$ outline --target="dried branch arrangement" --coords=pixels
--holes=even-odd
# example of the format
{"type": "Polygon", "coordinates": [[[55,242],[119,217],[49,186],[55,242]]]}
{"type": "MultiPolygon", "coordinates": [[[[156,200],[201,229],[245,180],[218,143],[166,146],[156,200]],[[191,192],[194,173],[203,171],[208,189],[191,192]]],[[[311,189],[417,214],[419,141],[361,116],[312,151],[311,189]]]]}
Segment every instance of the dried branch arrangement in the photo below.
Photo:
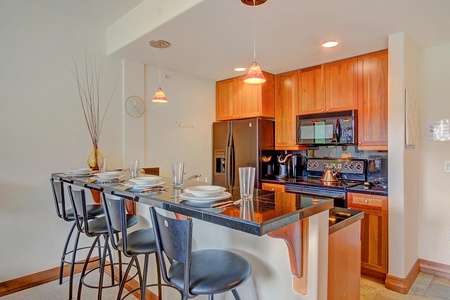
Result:
{"type": "Polygon", "coordinates": [[[80,72],[74,58],[74,66],[75,68],[72,72],[76,79],[79,96],[83,111],[86,123],[94,148],[98,147],[101,132],[104,119],[107,111],[113,98],[114,93],[117,82],[117,76],[114,89],[102,116],[100,107],[101,101],[100,86],[99,88],[101,67],[97,68],[95,57],[92,57],[85,52],[84,70],[80,72]]]}

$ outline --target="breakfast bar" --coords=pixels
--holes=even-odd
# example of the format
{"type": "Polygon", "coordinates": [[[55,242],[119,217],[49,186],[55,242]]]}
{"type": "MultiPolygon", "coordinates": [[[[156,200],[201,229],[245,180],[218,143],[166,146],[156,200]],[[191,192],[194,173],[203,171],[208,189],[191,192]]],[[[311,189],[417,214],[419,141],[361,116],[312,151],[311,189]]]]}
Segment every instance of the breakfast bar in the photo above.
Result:
{"type": "MultiPolygon", "coordinates": [[[[195,229],[200,232],[208,230],[200,235],[206,239],[197,239],[198,244],[211,241],[206,236],[212,234],[214,238],[220,237],[212,247],[218,247],[221,242],[223,247],[239,249],[259,258],[252,264],[266,267],[271,264],[289,280],[280,285],[280,290],[284,284],[291,287],[287,290],[284,288],[285,297],[304,299],[302,295],[308,295],[306,299],[311,299],[312,294],[317,299],[327,299],[317,295],[323,292],[325,281],[318,278],[326,278],[328,226],[328,219],[329,211],[333,206],[333,199],[325,197],[317,197],[299,193],[278,192],[255,189],[253,200],[243,203],[240,199],[240,193],[238,188],[230,188],[225,191],[231,196],[213,204],[228,203],[225,207],[211,207],[211,203],[207,203],[183,200],[183,191],[190,187],[202,185],[199,181],[185,181],[182,188],[175,188],[170,184],[164,184],[159,187],[142,192],[133,192],[123,181],[110,183],[97,181],[95,176],[85,177],[72,176],[62,173],[53,173],[52,178],[68,184],[92,190],[93,195],[103,192],[131,200],[141,207],[153,206],[175,214],[178,218],[191,217],[196,222],[195,229]],[[270,249],[280,243],[278,239],[284,241],[287,246],[282,247],[275,259],[269,259],[266,254],[257,255],[258,252],[270,249]],[[228,241],[231,238],[245,241],[235,245],[228,241]],[[288,265],[283,267],[275,260],[287,260],[288,265]]],[[[249,294],[258,294],[256,287],[251,287],[249,294]]],[[[170,178],[161,178],[165,182],[171,182],[170,178]]]]}

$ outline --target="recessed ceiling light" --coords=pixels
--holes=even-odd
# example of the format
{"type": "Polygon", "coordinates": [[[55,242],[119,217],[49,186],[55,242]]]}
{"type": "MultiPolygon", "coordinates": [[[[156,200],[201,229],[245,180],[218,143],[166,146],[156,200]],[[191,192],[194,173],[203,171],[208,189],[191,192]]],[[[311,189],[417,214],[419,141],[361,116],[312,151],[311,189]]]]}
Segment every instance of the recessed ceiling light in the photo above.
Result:
{"type": "Polygon", "coordinates": [[[242,67],[236,67],[234,70],[238,72],[241,72],[246,71],[246,68],[242,67]]]}
{"type": "Polygon", "coordinates": [[[322,47],[326,48],[330,48],[334,47],[338,45],[338,42],[336,41],[328,41],[324,43],[323,42],[322,47]]]}

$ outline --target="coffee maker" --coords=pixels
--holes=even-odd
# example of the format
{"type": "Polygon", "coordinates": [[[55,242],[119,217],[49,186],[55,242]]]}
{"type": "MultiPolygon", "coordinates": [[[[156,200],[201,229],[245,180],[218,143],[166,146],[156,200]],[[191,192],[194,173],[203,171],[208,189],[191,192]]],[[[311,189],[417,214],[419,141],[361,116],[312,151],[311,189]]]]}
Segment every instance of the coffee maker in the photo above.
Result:
{"type": "Polygon", "coordinates": [[[278,179],[284,179],[290,176],[291,171],[290,173],[291,168],[290,159],[292,155],[293,154],[280,154],[277,158],[279,166],[279,171],[277,176],[275,177],[278,179]]]}
{"type": "Polygon", "coordinates": [[[306,159],[304,155],[300,154],[292,154],[290,161],[291,168],[290,169],[289,177],[294,178],[298,177],[302,177],[304,172],[305,164],[306,159]]]}
{"type": "Polygon", "coordinates": [[[272,153],[262,154],[262,174],[263,178],[273,178],[273,175],[274,177],[276,172],[275,167],[275,155],[272,154],[272,153]]]}

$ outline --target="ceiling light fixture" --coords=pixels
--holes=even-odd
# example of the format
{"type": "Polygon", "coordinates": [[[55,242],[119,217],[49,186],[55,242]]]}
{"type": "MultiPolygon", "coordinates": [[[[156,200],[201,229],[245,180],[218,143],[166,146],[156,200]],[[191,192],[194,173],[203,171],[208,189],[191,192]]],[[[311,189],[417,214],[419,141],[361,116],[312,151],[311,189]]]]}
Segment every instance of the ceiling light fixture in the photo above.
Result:
{"type": "MultiPolygon", "coordinates": [[[[251,84],[260,84],[266,82],[266,79],[265,79],[260,67],[259,66],[256,61],[256,12],[255,14],[256,9],[257,1],[259,6],[260,5],[266,2],[266,0],[253,0],[253,32],[254,52],[254,56],[253,63],[249,69],[245,79],[244,78],[244,82],[251,84]]],[[[241,0],[241,2],[247,5],[249,5],[249,0],[241,0]]]]}
{"type": "MultiPolygon", "coordinates": [[[[168,102],[163,90],[162,91],[161,84],[161,71],[160,54],[158,54],[158,69],[159,87],[156,92],[152,100],[153,102],[162,103],[166,103],[168,102]]],[[[170,47],[171,44],[167,41],[163,40],[153,40],[149,42],[150,46],[154,47],[155,48],[161,49],[170,47]]]]}
{"type": "Polygon", "coordinates": [[[241,72],[246,71],[246,68],[242,67],[236,67],[234,70],[238,72],[241,72]]]}
{"type": "Polygon", "coordinates": [[[339,43],[336,41],[328,41],[324,43],[323,42],[322,47],[327,48],[331,48],[337,46],[339,43]]]}

